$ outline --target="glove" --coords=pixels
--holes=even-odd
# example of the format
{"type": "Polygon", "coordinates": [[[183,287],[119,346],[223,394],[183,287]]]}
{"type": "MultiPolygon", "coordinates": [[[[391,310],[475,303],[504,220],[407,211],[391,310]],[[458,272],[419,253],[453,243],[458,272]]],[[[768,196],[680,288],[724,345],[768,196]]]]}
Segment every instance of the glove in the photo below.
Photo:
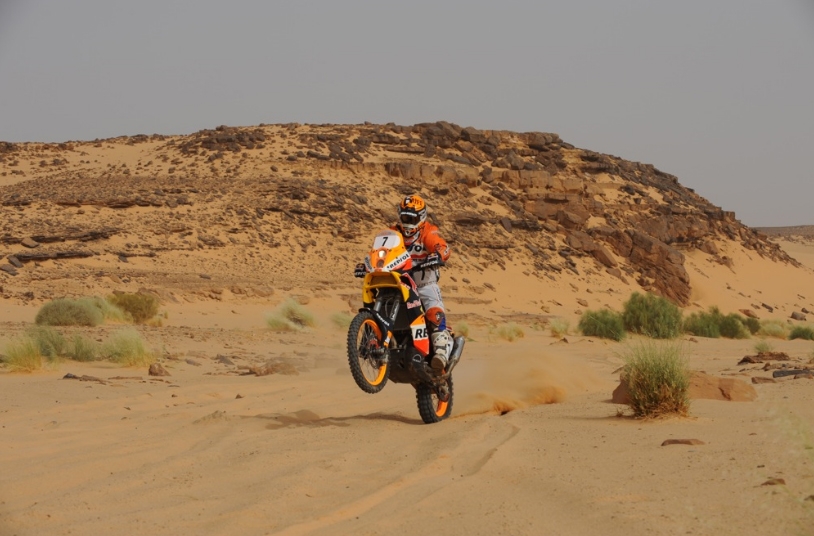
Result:
{"type": "Polygon", "coordinates": [[[358,278],[364,278],[367,272],[366,267],[364,263],[358,263],[355,268],[354,271],[354,276],[358,278]]]}
{"type": "Polygon", "coordinates": [[[421,266],[422,269],[437,268],[445,265],[444,264],[440,257],[437,253],[434,253],[429,255],[421,266]]]}

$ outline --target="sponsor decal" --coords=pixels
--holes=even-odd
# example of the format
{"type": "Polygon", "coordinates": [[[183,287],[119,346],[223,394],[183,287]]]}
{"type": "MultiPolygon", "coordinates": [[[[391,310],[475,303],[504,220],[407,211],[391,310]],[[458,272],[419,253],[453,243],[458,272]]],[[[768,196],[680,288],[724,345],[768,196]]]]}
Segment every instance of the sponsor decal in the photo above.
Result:
{"type": "Polygon", "coordinates": [[[415,327],[414,330],[413,338],[414,340],[418,340],[427,339],[428,337],[427,329],[424,325],[424,327],[415,327]]]}
{"type": "Polygon", "coordinates": [[[397,267],[405,263],[410,257],[409,253],[405,251],[405,252],[385,267],[385,271],[391,271],[397,267]]]}
{"type": "Polygon", "coordinates": [[[416,299],[416,300],[409,302],[406,303],[407,309],[412,309],[416,307],[420,307],[421,305],[420,299],[416,299]]]}

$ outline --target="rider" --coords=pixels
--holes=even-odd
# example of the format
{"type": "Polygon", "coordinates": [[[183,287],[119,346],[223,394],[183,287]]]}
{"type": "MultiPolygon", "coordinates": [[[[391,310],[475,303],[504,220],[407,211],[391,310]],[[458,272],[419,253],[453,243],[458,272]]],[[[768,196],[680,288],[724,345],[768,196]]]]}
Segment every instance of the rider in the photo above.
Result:
{"type": "Polygon", "coordinates": [[[401,233],[414,265],[423,267],[423,269],[414,271],[413,275],[422,304],[424,308],[434,352],[431,363],[432,369],[441,370],[446,367],[451,346],[451,338],[446,326],[445,310],[438,282],[439,278],[439,267],[450,258],[450,250],[445,240],[441,237],[437,226],[427,221],[427,205],[420,195],[411,195],[403,198],[398,207],[399,221],[391,228],[401,233]]]}

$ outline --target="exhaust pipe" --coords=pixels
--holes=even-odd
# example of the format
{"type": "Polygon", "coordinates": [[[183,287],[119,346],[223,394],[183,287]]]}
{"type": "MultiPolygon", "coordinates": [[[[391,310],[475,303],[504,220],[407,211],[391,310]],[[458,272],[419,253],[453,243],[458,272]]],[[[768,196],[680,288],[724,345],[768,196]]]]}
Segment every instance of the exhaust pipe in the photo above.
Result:
{"type": "Polygon", "coordinates": [[[457,336],[454,340],[453,348],[449,359],[449,363],[447,368],[446,375],[450,374],[459,361],[462,355],[463,349],[465,342],[465,336],[457,336]]]}

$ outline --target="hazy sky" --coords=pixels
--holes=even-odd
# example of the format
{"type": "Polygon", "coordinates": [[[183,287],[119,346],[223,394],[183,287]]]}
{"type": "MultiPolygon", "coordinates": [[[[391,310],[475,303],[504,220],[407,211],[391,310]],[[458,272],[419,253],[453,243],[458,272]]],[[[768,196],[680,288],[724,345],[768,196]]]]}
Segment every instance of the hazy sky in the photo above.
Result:
{"type": "Polygon", "coordinates": [[[570,0],[550,1],[409,0],[242,1],[184,0],[0,0],[0,140],[56,142],[138,134],[185,134],[222,124],[394,122],[400,124],[444,120],[478,128],[553,132],[577,146],[655,165],[752,226],[814,224],[814,0],[570,0]]]}

